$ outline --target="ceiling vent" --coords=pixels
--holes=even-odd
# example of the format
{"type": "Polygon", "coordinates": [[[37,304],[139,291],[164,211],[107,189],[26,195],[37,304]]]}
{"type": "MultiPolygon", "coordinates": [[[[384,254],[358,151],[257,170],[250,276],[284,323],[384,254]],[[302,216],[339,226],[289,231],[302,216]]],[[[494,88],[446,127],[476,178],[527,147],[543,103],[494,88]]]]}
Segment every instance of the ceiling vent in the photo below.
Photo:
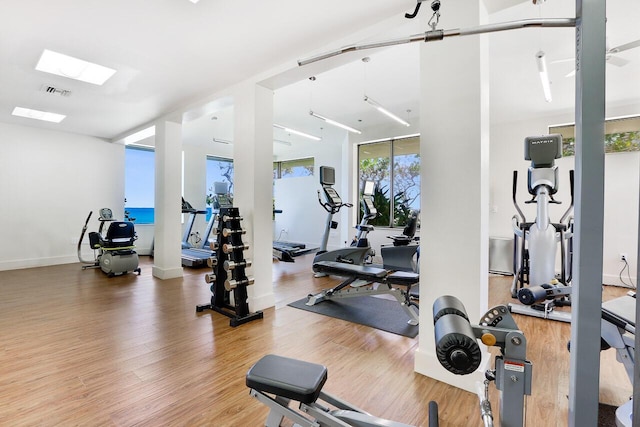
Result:
{"type": "Polygon", "coordinates": [[[45,84],[41,86],[41,91],[51,94],[67,97],[71,95],[71,91],[54,87],[54,86],[49,85],[45,84]]]}

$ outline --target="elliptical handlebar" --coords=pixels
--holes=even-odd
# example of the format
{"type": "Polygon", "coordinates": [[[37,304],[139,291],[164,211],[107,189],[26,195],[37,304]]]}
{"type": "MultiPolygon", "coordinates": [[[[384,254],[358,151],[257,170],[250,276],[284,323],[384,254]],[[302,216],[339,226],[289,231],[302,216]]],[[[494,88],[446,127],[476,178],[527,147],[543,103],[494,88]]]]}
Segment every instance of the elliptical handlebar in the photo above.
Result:
{"type": "Polygon", "coordinates": [[[353,203],[343,203],[335,204],[328,202],[323,202],[321,197],[320,190],[317,190],[318,200],[319,204],[328,212],[332,214],[338,213],[339,211],[342,207],[346,207],[350,208],[353,207],[353,203]]]}
{"type": "Polygon", "coordinates": [[[566,211],[561,218],[560,221],[561,224],[565,224],[565,222],[569,216],[574,206],[574,170],[570,170],[569,172],[570,184],[570,194],[571,198],[570,205],[566,211]]]}
{"type": "Polygon", "coordinates": [[[517,187],[517,178],[518,174],[516,170],[514,170],[513,173],[513,180],[512,195],[512,199],[515,207],[521,219],[520,223],[521,222],[526,222],[526,219],[518,204],[516,199],[517,187]]]}

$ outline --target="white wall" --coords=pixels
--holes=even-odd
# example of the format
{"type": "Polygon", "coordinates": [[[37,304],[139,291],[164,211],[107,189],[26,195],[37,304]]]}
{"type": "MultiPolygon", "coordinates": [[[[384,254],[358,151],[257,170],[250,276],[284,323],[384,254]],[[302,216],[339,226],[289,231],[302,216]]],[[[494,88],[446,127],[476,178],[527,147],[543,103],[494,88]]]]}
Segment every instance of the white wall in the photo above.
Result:
{"type": "MultiPolygon", "coordinates": [[[[529,119],[518,123],[500,124],[493,124],[491,128],[491,149],[490,160],[491,164],[490,187],[490,236],[505,237],[512,237],[511,218],[516,212],[511,199],[512,175],[514,170],[518,170],[518,186],[517,201],[529,221],[535,218],[535,204],[525,205],[524,201],[531,197],[527,191],[527,169],[530,163],[524,160],[524,137],[547,133],[549,125],[568,123],[574,122],[573,112],[563,115],[529,119]]],[[[605,187],[603,283],[622,285],[618,275],[624,266],[619,260],[619,253],[628,253],[631,279],[636,282],[638,224],[638,205],[640,153],[632,153],[614,153],[605,155],[605,187]]],[[[564,203],[551,206],[551,220],[557,222],[570,204],[569,181],[569,170],[574,169],[575,157],[568,157],[555,161],[559,168],[560,188],[555,198],[564,203]]],[[[640,105],[629,106],[607,109],[607,117],[617,117],[640,113],[640,105]]],[[[623,276],[624,281],[629,283],[626,269],[623,276]]]]}
{"type": "Polygon", "coordinates": [[[343,164],[343,160],[347,137],[345,132],[337,132],[325,131],[322,142],[310,142],[303,145],[296,145],[286,150],[279,149],[281,153],[276,157],[276,161],[280,161],[310,157],[314,157],[314,176],[289,178],[275,180],[274,187],[275,208],[284,211],[275,215],[273,231],[275,240],[289,241],[303,243],[310,247],[316,247],[320,245],[328,213],[318,203],[317,191],[321,189],[319,181],[319,166],[333,166],[336,171],[336,189],[341,196],[344,202],[352,202],[355,206],[351,209],[342,209],[340,213],[334,216],[334,220],[340,223],[339,229],[331,231],[328,246],[329,250],[344,246],[346,241],[350,241],[355,234],[350,225],[350,213],[357,205],[357,201],[351,200],[348,191],[348,186],[344,185],[349,176],[343,164]],[[280,234],[283,229],[288,231],[280,234]]]}
{"type": "MultiPolygon", "coordinates": [[[[94,212],[87,231],[95,231],[98,227],[98,210],[103,207],[112,208],[115,218],[122,218],[124,207],[124,146],[111,143],[92,137],[22,126],[0,123],[0,192],[2,199],[0,206],[0,270],[5,270],[74,262],[78,261],[76,247],[83,225],[90,210],[94,212]]],[[[93,258],[86,244],[85,258],[93,258]]],[[[83,241],[88,244],[88,237],[83,241]]]]}

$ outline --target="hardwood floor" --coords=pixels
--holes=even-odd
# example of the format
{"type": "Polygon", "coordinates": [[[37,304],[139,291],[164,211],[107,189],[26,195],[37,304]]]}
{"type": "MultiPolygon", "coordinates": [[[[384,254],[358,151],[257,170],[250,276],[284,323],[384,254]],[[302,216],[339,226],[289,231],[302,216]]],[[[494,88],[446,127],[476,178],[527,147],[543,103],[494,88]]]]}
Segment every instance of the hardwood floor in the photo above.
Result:
{"type": "MultiPolygon", "coordinates": [[[[210,291],[203,278],[208,269],[186,270],[184,278],[162,281],[151,277],[151,260],[141,256],[142,275],[108,278],[98,270],[81,271],[79,264],[0,272],[0,426],[261,426],[268,409],[250,397],[243,380],[247,369],[263,355],[273,353],[323,364],[329,367],[329,379],[324,389],[376,415],[414,425],[426,425],[428,401],[439,401],[441,427],[481,425],[476,396],[415,373],[413,367],[418,340],[403,337],[292,308],[286,304],[337,282],[330,278],[313,278],[309,268],[312,256],[298,257],[296,264],[274,263],[273,278],[277,306],[264,311],[264,318],[232,329],[227,317],[209,311],[196,314],[195,305],[209,302],[210,291]]],[[[529,357],[534,365],[533,395],[528,399],[527,426],[566,426],[569,354],[566,349],[570,325],[515,315],[529,342],[529,357]]],[[[612,349],[602,353],[601,401],[619,406],[631,396],[631,386],[612,349]]],[[[509,302],[510,277],[492,276],[490,280],[490,305],[509,302]]],[[[625,293],[625,289],[605,287],[605,300],[625,293]]],[[[498,413],[497,393],[493,392],[493,410],[498,413]]]]}

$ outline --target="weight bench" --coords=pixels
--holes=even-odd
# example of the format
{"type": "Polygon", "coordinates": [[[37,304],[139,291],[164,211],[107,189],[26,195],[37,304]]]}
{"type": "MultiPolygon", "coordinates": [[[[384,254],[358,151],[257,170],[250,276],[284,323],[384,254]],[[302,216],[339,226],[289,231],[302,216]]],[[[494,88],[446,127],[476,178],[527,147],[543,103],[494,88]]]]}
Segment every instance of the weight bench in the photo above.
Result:
{"type": "Polygon", "coordinates": [[[284,417],[292,421],[296,427],[334,427],[365,426],[412,427],[411,426],[376,417],[322,390],[327,378],[327,368],[322,365],[275,355],[266,355],[253,365],[249,370],[246,376],[246,384],[250,389],[250,395],[271,409],[264,425],[268,427],[279,427],[284,417]],[[299,403],[298,409],[289,405],[292,401],[299,403]],[[329,409],[328,404],[338,409],[329,409]]]}
{"type": "MultiPolygon", "coordinates": [[[[629,292],[627,295],[602,303],[602,317],[601,336],[606,345],[616,349],[616,359],[622,363],[632,385],[633,384],[634,372],[635,350],[635,332],[636,292],[629,292]]],[[[627,427],[632,425],[632,413],[633,401],[631,400],[616,410],[616,415],[617,425],[627,427]]]]}
{"type": "Polygon", "coordinates": [[[411,272],[398,271],[394,272],[381,268],[343,263],[334,261],[320,261],[313,264],[313,272],[347,278],[335,287],[324,290],[317,294],[308,296],[307,306],[312,306],[325,300],[341,298],[356,297],[368,295],[381,295],[385,294],[392,295],[400,304],[409,317],[408,325],[419,325],[418,305],[410,299],[411,287],[419,282],[419,275],[411,272]],[[403,286],[404,289],[397,288],[403,286]]]}

